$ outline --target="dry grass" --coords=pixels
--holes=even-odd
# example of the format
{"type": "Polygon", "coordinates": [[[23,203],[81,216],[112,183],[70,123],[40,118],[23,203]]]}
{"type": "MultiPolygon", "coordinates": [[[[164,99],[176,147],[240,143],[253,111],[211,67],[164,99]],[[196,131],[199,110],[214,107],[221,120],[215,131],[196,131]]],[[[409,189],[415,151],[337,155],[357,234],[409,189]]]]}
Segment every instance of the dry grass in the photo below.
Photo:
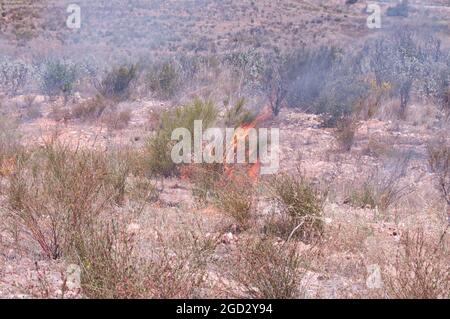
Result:
{"type": "Polygon", "coordinates": [[[353,145],[355,137],[356,132],[359,126],[355,119],[351,118],[345,118],[338,121],[336,125],[336,129],[334,131],[335,136],[338,143],[342,151],[350,151],[353,145]]]}
{"type": "Polygon", "coordinates": [[[250,223],[252,215],[252,208],[256,190],[255,191],[255,186],[250,178],[246,175],[240,175],[236,174],[233,178],[223,178],[216,186],[214,197],[214,203],[224,214],[232,218],[235,223],[237,224],[240,229],[244,229],[248,227],[250,223]]]}
{"type": "Polygon", "coordinates": [[[432,171],[436,175],[438,182],[438,186],[442,194],[448,205],[450,205],[450,146],[446,145],[445,140],[440,142],[434,144],[436,145],[428,145],[428,159],[429,165],[432,171]]]}
{"type": "Polygon", "coordinates": [[[201,238],[191,233],[181,235],[176,238],[170,238],[170,242],[163,240],[155,245],[155,250],[149,258],[138,257],[135,236],[123,230],[123,224],[111,223],[87,230],[89,234],[83,235],[77,243],[75,256],[83,268],[82,287],[85,295],[91,298],[192,298],[200,297],[201,289],[206,279],[206,266],[215,248],[216,239],[201,238]]]}
{"type": "Polygon", "coordinates": [[[397,256],[391,268],[385,272],[386,292],[388,298],[413,299],[446,299],[450,298],[450,265],[447,263],[450,257],[449,248],[442,239],[435,240],[428,238],[424,231],[419,229],[419,230],[408,232],[402,236],[402,240],[398,249],[397,256]]]}
{"type": "Polygon", "coordinates": [[[385,211],[406,195],[412,191],[412,185],[407,184],[403,184],[401,179],[405,176],[406,169],[409,162],[409,157],[407,156],[393,164],[387,164],[382,167],[377,167],[366,177],[357,181],[353,181],[351,186],[347,189],[347,192],[345,202],[357,207],[363,208],[367,207],[373,209],[378,207],[381,211],[385,211]]]}
{"type": "Polygon", "coordinates": [[[295,177],[287,174],[281,174],[270,181],[269,189],[270,196],[276,208],[279,212],[274,214],[269,220],[266,225],[266,231],[288,239],[294,236],[300,238],[309,239],[319,234],[323,231],[323,207],[326,196],[326,193],[318,189],[307,179],[301,174],[295,177]]]}
{"type": "Polygon", "coordinates": [[[71,113],[71,117],[75,119],[79,119],[83,121],[94,121],[100,118],[104,111],[111,106],[112,102],[107,100],[99,95],[94,98],[90,99],[87,101],[76,105],[72,108],[71,113]]]}
{"type": "Polygon", "coordinates": [[[239,248],[239,252],[234,264],[233,278],[238,282],[241,287],[242,293],[240,297],[248,298],[267,299],[284,299],[299,298],[301,291],[301,280],[304,272],[300,267],[302,263],[302,257],[297,251],[295,245],[291,246],[280,246],[269,240],[258,240],[243,243],[239,248]]]}
{"type": "Polygon", "coordinates": [[[47,257],[56,259],[69,251],[74,237],[109,207],[110,200],[117,200],[121,194],[123,179],[117,180],[115,175],[109,171],[107,158],[102,154],[86,151],[74,151],[56,142],[52,142],[35,151],[26,159],[17,164],[13,173],[9,178],[8,197],[10,212],[16,221],[21,225],[28,236],[39,245],[42,251],[47,257]]]}
{"type": "Polygon", "coordinates": [[[103,120],[106,124],[109,130],[120,130],[124,129],[128,126],[131,119],[131,111],[129,110],[115,111],[111,111],[103,117],[103,120]]]}

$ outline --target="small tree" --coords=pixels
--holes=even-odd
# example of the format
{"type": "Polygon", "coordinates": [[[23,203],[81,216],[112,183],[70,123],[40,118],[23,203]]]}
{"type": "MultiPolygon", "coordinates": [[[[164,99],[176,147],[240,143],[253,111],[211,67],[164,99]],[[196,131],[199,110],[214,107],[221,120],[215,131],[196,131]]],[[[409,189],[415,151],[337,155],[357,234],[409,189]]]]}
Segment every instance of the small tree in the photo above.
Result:
{"type": "Polygon", "coordinates": [[[56,62],[48,61],[44,64],[44,68],[42,72],[42,80],[41,87],[43,92],[50,97],[54,97],[62,93],[66,100],[72,94],[74,85],[77,78],[77,72],[76,65],[69,63],[57,61],[56,62]]]}
{"type": "Polygon", "coordinates": [[[274,64],[269,68],[266,71],[264,75],[264,84],[263,88],[268,98],[269,103],[271,108],[274,115],[277,116],[283,106],[286,96],[288,92],[286,84],[284,80],[284,74],[279,65],[274,64]]]}
{"type": "Polygon", "coordinates": [[[370,46],[369,64],[375,76],[378,85],[381,86],[384,82],[391,83],[395,92],[398,96],[400,100],[401,117],[405,116],[407,107],[409,103],[412,89],[416,80],[420,75],[423,68],[423,62],[424,56],[412,33],[408,31],[402,31],[387,38],[382,38],[376,41],[375,44],[370,46]]]}

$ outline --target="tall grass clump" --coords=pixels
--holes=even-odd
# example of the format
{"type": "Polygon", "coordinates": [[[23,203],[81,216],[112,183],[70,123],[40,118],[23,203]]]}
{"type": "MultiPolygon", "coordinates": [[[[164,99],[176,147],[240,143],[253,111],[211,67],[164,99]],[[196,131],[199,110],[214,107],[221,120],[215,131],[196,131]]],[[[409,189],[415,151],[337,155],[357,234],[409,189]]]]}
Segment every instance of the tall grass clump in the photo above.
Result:
{"type": "Polygon", "coordinates": [[[303,176],[293,176],[283,173],[272,179],[268,185],[269,191],[269,195],[275,207],[276,212],[272,216],[265,226],[267,232],[289,239],[294,236],[298,238],[309,239],[322,233],[324,225],[323,220],[323,207],[326,194],[315,187],[303,176]]]}
{"type": "Polygon", "coordinates": [[[35,243],[40,247],[43,254],[50,258],[56,259],[70,251],[75,237],[82,233],[83,229],[89,226],[102,214],[110,208],[114,199],[120,201],[123,179],[115,179],[110,172],[106,155],[92,151],[73,150],[56,142],[50,142],[35,151],[25,160],[17,164],[13,173],[8,180],[8,197],[10,213],[35,243]]]}
{"type": "Polygon", "coordinates": [[[269,299],[291,299],[300,297],[301,289],[301,282],[304,273],[301,268],[302,261],[302,257],[297,251],[295,245],[278,246],[272,241],[259,239],[240,245],[236,259],[236,263],[233,268],[233,277],[239,284],[242,287],[239,296],[246,298],[269,299]]]}
{"type": "Polygon", "coordinates": [[[354,186],[347,195],[346,202],[356,207],[365,208],[367,207],[372,209],[377,208],[382,211],[386,211],[390,207],[396,203],[407,194],[411,192],[411,184],[403,185],[401,182],[406,173],[406,171],[409,161],[409,155],[392,164],[390,163],[385,163],[383,167],[374,169],[368,176],[359,181],[351,182],[354,186]]]}
{"type": "Polygon", "coordinates": [[[417,230],[403,234],[400,244],[398,248],[396,257],[384,274],[386,289],[385,291],[388,298],[403,299],[446,299],[450,298],[450,266],[448,262],[450,255],[445,241],[428,238],[426,234],[421,228],[417,230]]]}
{"type": "Polygon", "coordinates": [[[251,219],[253,201],[255,194],[255,186],[250,178],[246,175],[239,175],[235,174],[232,178],[224,178],[216,184],[214,197],[213,201],[218,208],[227,216],[231,217],[240,229],[244,229],[248,227],[251,219]]]}

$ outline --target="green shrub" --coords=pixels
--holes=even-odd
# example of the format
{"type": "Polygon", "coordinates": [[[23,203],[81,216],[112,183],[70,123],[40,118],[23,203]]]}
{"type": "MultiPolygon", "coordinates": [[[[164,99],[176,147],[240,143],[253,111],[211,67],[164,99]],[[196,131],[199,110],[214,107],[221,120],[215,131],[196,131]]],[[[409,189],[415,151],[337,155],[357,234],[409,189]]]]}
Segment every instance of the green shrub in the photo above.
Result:
{"type": "Polygon", "coordinates": [[[162,114],[160,120],[160,128],[153,137],[151,137],[147,143],[146,148],[148,166],[151,173],[166,176],[176,173],[176,167],[171,158],[171,147],[173,144],[171,137],[172,131],[177,128],[187,128],[193,137],[194,125],[194,120],[203,120],[203,129],[210,127],[217,119],[218,111],[213,102],[209,101],[204,101],[197,99],[191,104],[167,111],[162,114]]]}
{"type": "Polygon", "coordinates": [[[244,99],[240,99],[234,106],[228,109],[225,115],[225,126],[228,127],[233,127],[235,128],[240,127],[245,124],[251,123],[255,118],[255,115],[251,112],[245,108],[245,101],[244,99]]]}
{"type": "Polygon", "coordinates": [[[175,96],[181,85],[181,76],[180,72],[176,66],[174,62],[165,62],[161,64],[157,64],[150,69],[146,77],[146,82],[147,86],[158,98],[165,99],[169,99],[175,96]]]}
{"type": "Polygon", "coordinates": [[[41,87],[44,93],[48,96],[53,97],[58,95],[63,94],[66,98],[71,95],[75,82],[77,79],[77,66],[73,64],[65,62],[59,62],[47,61],[44,65],[41,87]]]}
{"type": "Polygon", "coordinates": [[[133,82],[137,77],[137,73],[138,69],[137,65],[131,65],[127,66],[123,66],[115,68],[108,73],[97,86],[97,89],[102,96],[109,99],[117,99],[122,100],[128,98],[130,94],[131,86],[133,82]]]}

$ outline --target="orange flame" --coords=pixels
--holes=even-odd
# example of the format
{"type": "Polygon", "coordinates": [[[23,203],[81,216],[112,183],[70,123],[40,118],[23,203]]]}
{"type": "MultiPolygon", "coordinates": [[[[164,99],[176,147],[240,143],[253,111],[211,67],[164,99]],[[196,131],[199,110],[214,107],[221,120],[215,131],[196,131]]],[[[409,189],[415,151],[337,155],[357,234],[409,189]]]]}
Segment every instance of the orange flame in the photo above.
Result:
{"type": "MultiPolygon", "coordinates": [[[[245,141],[248,137],[251,129],[256,128],[258,125],[271,118],[272,114],[270,107],[265,107],[263,110],[251,123],[241,126],[240,129],[236,130],[232,139],[232,143],[234,151],[236,151],[239,141],[245,141]]],[[[251,164],[249,168],[246,173],[249,178],[254,182],[258,181],[261,165],[259,159],[257,159],[256,163],[251,164]]],[[[225,172],[228,177],[232,177],[235,169],[233,167],[225,165],[225,172]]],[[[249,153],[249,158],[253,154],[249,153]]],[[[257,152],[257,150],[253,150],[253,152],[257,152]]]]}

